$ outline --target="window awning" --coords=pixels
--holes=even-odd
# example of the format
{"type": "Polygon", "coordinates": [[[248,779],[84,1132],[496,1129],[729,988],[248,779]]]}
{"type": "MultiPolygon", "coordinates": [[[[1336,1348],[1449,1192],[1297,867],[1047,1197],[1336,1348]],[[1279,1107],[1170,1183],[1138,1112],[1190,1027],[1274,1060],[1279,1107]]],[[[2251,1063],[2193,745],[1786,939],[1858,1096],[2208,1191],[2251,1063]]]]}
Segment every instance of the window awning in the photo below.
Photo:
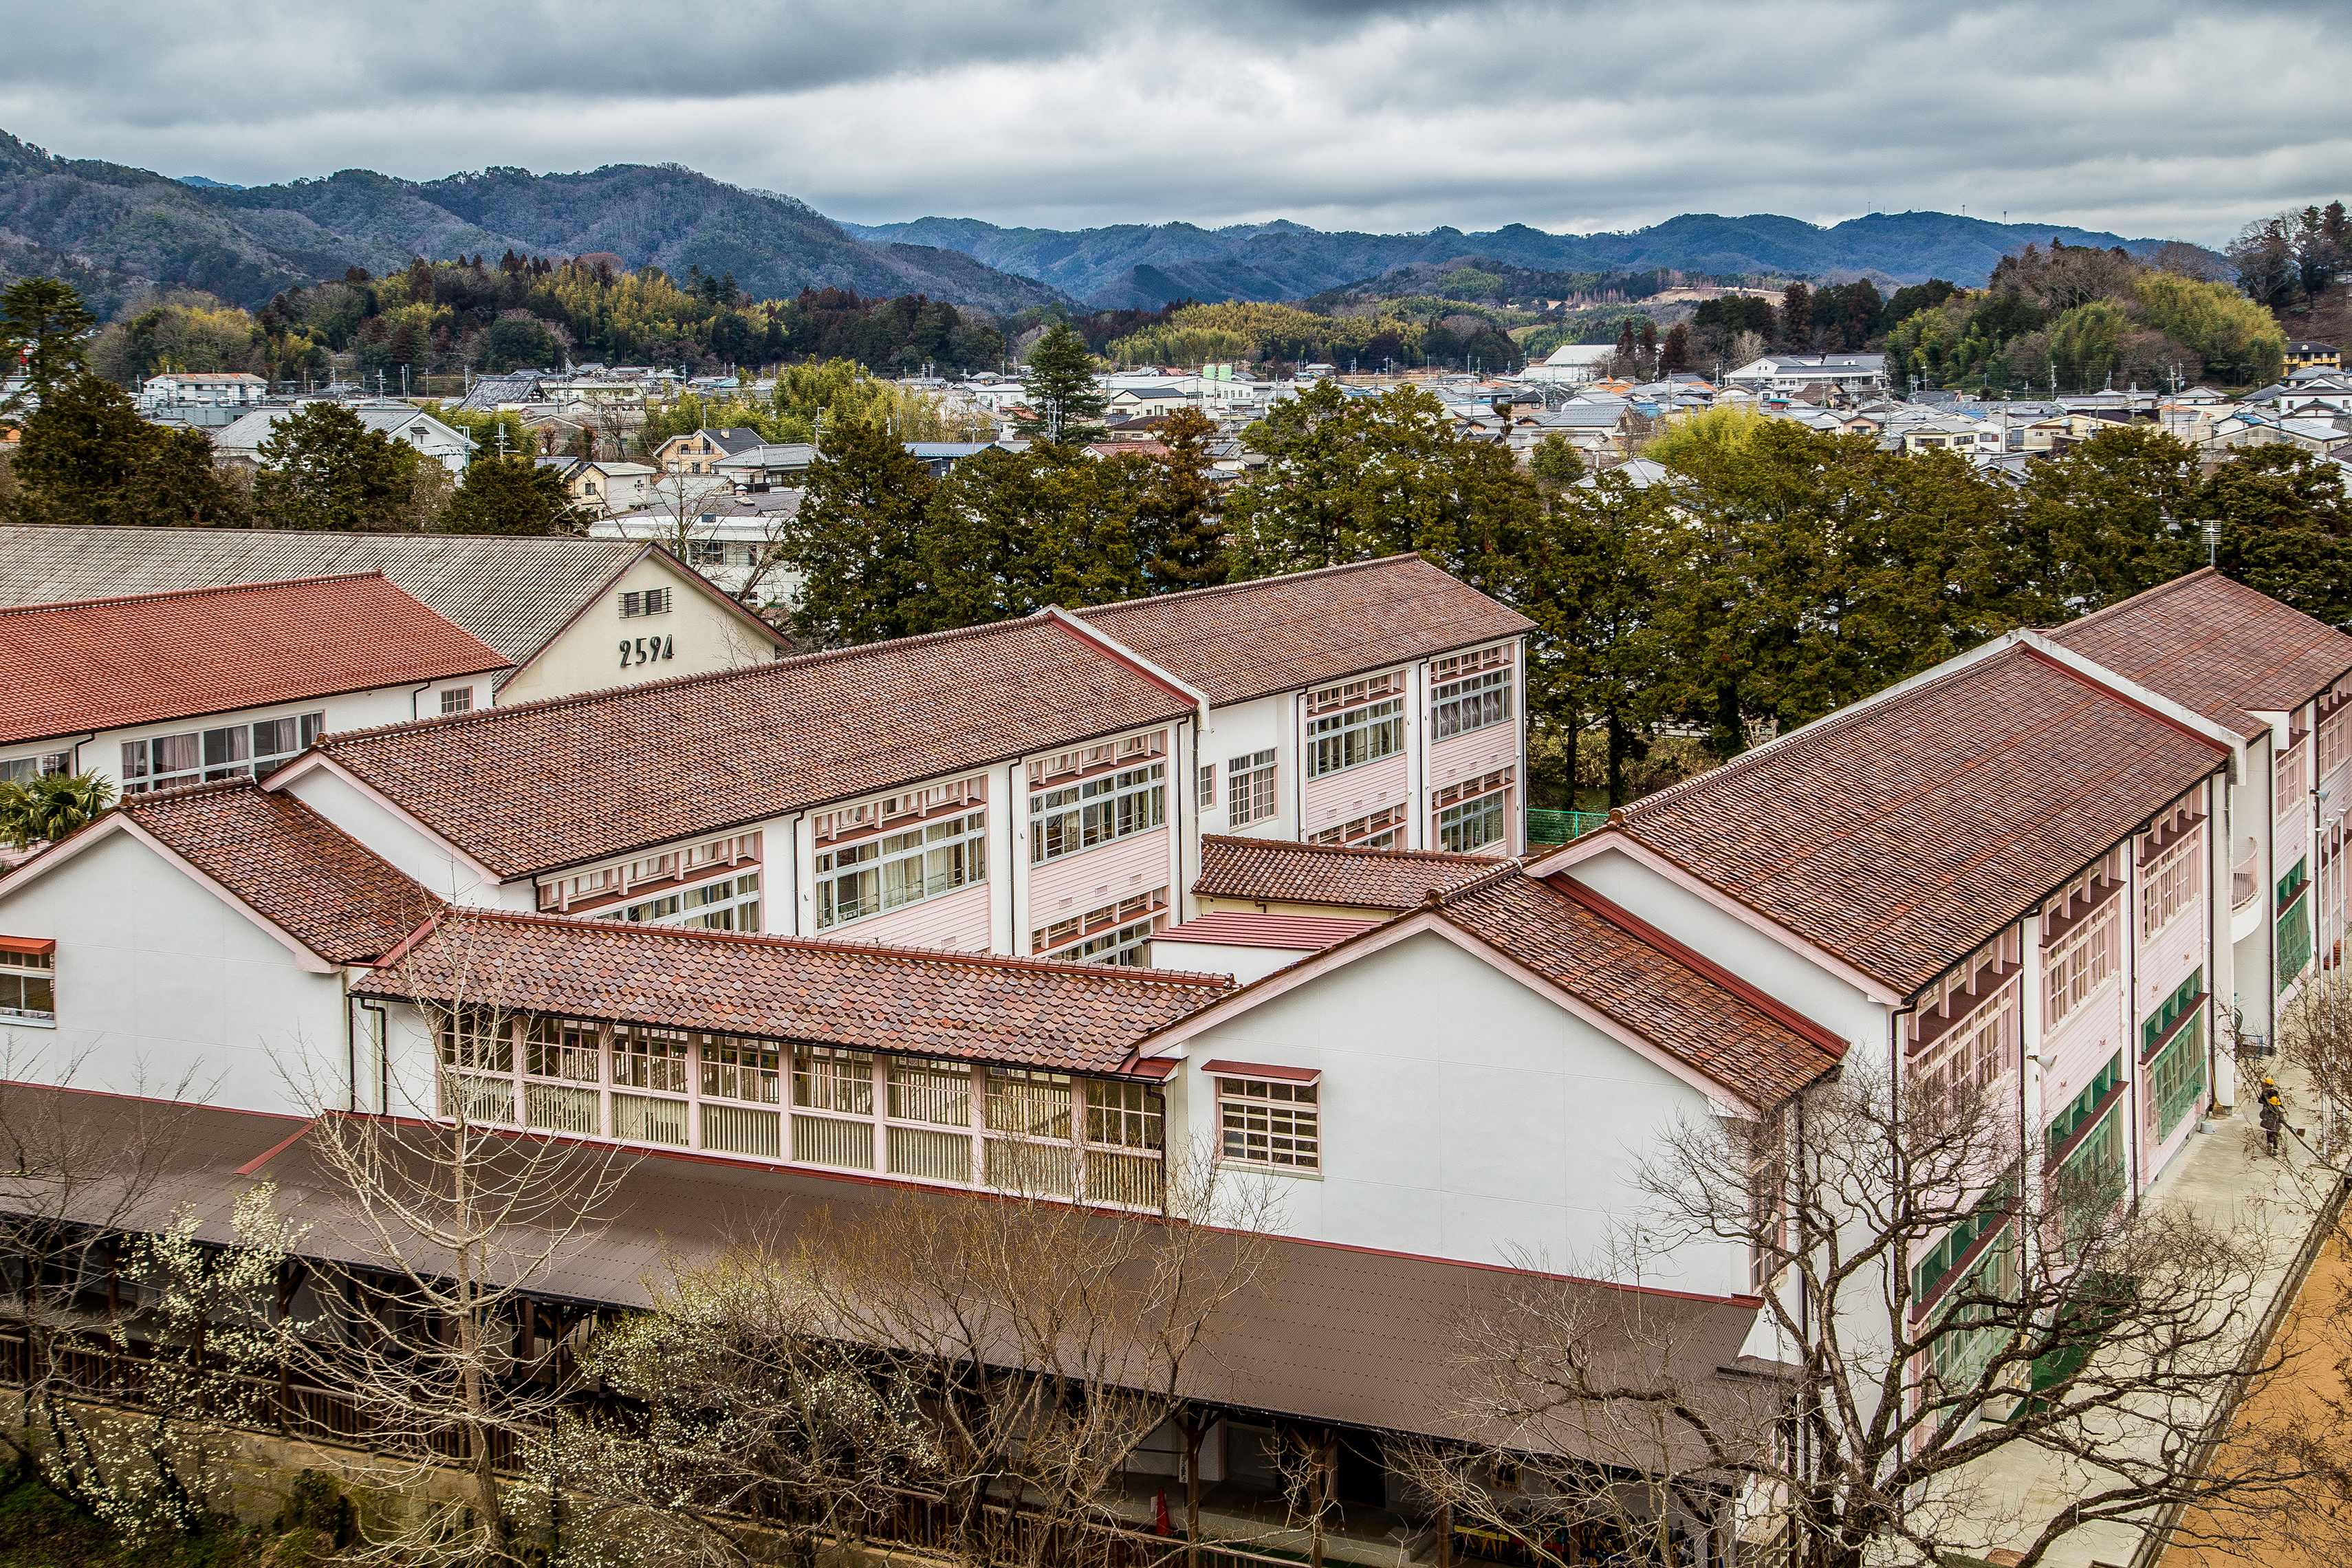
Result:
{"type": "Polygon", "coordinates": [[[0,952],[38,954],[49,954],[54,952],[57,946],[56,940],[16,936],[0,935],[0,952]]]}
{"type": "Polygon", "coordinates": [[[1202,1064],[1202,1072],[1213,1075],[1311,1084],[1319,1081],[1319,1069],[1307,1069],[1286,1066],[1248,1063],[1225,1060],[1212,1060],[1202,1064]]]}

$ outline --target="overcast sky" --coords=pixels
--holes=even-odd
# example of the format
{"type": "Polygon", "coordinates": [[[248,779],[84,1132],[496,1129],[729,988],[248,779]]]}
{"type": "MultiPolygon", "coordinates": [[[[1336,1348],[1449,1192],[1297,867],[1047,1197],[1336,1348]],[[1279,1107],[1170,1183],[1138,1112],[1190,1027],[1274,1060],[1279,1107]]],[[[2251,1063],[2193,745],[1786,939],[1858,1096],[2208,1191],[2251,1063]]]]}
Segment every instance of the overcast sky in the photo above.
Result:
{"type": "Polygon", "coordinates": [[[1788,4],[1339,4],[1332,0],[1227,0],[1215,5],[1024,0],[787,0],[764,4],[497,0],[297,5],[285,0],[10,0],[0,50],[0,127],[58,153],[252,185],[361,166],[418,180],[498,163],[544,172],[671,160],[739,184],[787,192],[839,218],[874,223],[935,214],[1062,227],[1181,218],[1208,226],[1270,218],[1384,231],[1525,224],[1577,232],[1639,226],[1683,212],[1780,213],[1825,223],[1875,210],[1940,209],[2221,243],[2252,216],[2340,195],[2352,163],[2352,7],[2337,3],[1788,4]]]}

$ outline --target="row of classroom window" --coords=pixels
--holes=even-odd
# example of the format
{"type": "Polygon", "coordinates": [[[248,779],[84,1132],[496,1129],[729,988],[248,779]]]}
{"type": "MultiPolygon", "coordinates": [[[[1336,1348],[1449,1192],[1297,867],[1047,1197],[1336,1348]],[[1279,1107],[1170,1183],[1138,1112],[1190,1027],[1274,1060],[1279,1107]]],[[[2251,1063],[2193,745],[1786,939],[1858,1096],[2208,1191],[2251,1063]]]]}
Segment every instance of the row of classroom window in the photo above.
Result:
{"type": "MultiPolygon", "coordinates": [[[[1160,1089],[1145,1083],[640,1026],[457,1011],[437,1026],[443,1115],[474,1122],[741,1155],[1148,1207],[1159,1205],[1167,1116],[1160,1089]]],[[[1218,1078],[1219,1156],[1224,1162],[1294,1172],[1320,1168],[1319,1107],[1316,1085],[1235,1077],[1218,1078]]]]}

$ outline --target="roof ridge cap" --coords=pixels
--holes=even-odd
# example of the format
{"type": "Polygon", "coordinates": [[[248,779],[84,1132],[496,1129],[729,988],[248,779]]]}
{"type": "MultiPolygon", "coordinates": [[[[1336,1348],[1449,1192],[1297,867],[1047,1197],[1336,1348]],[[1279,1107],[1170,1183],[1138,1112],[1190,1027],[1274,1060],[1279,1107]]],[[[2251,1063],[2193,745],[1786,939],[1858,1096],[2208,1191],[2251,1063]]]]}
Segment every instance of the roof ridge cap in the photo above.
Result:
{"type": "Polygon", "coordinates": [[[1421,561],[1442,573],[1444,569],[1425,561],[1418,552],[1406,551],[1359,561],[1240,581],[1214,584],[1158,595],[1144,595],[1071,610],[1066,613],[1082,617],[1108,611],[1144,605],[1154,605],[1250,591],[1274,584],[1360,571],[1409,559],[1421,561]]]}
{"type": "Polygon", "coordinates": [[[1494,888],[1511,879],[1511,873],[1524,873],[1524,868],[1518,860],[1506,860],[1493,869],[1449,889],[1432,889],[1433,900],[1438,908],[1450,907],[1464,900],[1494,888]]]}
{"type": "Polygon", "coordinates": [[[1301,841],[1257,838],[1245,836],[1204,834],[1200,837],[1202,844],[1216,843],[1256,849],[1273,849],[1326,855],[1350,856],[1393,863],[1410,860],[1422,860],[1453,864],[1514,864],[1510,858],[1429,849],[1384,849],[1337,845],[1320,845],[1301,841]]]}
{"type": "Polygon", "coordinates": [[[0,605],[0,616],[16,616],[113,605],[140,604],[314,584],[376,579],[390,581],[380,568],[362,571],[152,591],[142,593],[0,605]]]}
{"type": "Polygon", "coordinates": [[[452,918],[457,921],[547,926],[618,938],[660,939],[830,953],[849,952],[928,963],[956,963],[977,967],[1076,975],[1150,985],[1233,987],[1231,976],[1208,973],[1047,960],[1018,955],[814,938],[772,933],[698,930],[519,910],[453,907],[452,918]]]}
{"type": "Polygon", "coordinates": [[[152,789],[118,796],[113,808],[131,816],[149,805],[178,801],[208,794],[224,794],[248,788],[267,796],[273,792],[263,791],[257,780],[249,774],[239,777],[152,789]]]}

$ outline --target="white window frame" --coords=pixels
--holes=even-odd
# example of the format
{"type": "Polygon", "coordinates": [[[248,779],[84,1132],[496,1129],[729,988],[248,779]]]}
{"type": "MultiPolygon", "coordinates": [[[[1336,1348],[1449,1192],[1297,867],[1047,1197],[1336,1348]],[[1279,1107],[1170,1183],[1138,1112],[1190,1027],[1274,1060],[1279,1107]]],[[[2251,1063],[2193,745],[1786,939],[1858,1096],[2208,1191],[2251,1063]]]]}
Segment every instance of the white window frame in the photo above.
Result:
{"type": "Polygon", "coordinates": [[[2090,1003],[2116,971],[2122,898],[2114,896],[2065,933],[2045,953],[2043,967],[2045,1014],[2044,1034],[2055,1032],[2090,1003]]]}
{"type": "Polygon", "coordinates": [[[1229,826],[1240,826],[1277,816],[1279,810],[1277,750],[1266,749],[1232,759],[1227,765],[1229,826]]]}
{"type": "Polygon", "coordinates": [[[594,911],[591,918],[665,927],[756,932],[761,930],[760,915],[761,872],[756,868],[718,879],[668,889],[639,901],[609,907],[594,911]]]}
{"type": "Polygon", "coordinates": [[[1307,778],[1320,778],[1380,761],[1403,751],[1403,679],[1401,674],[1392,673],[1335,685],[1312,693],[1307,698],[1307,778]]]}
{"type": "Polygon", "coordinates": [[[681,847],[592,868],[538,884],[538,909],[569,913],[574,904],[627,895],[646,884],[683,880],[706,868],[732,870],[745,861],[761,862],[761,837],[757,831],[699,840],[681,847]]]}
{"type": "Polygon", "coordinates": [[[2200,823],[2141,871],[2141,928],[2143,938],[2154,938],[2196,902],[2201,885],[2203,831],[2200,823]]]}
{"type": "Polygon", "coordinates": [[[323,732],[323,710],[306,713],[288,714],[203,730],[150,736],[121,743],[121,790],[125,794],[181,787],[189,784],[255,775],[307,750],[323,732]],[[194,750],[194,765],[165,767],[156,747],[178,742],[191,742],[194,750]],[[279,749],[275,733],[270,751],[257,751],[257,730],[291,724],[292,750],[279,749]]]}
{"type": "Polygon", "coordinates": [[[1030,798],[1030,864],[1036,865],[1159,828],[1166,824],[1166,763],[1156,761],[1047,789],[1034,790],[1030,798]]]}
{"type": "Polygon", "coordinates": [[[56,1023],[55,950],[37,952],[16,950],[0,950],[0,1019],[56,1023]]]}
{"type": "Polygon", "coordinates": [[[439,711],[444,716],[471,711],[473,705],[473,689],[469,686],[446,688],[439,693],[439,711]]]}
{"type": "Polygon", "coordinates": [[[812,873],[816,930],[834,930],[987,881],[987,811],[984,807],[966,814],[919,821],[818,850],[812,873]],[[844,914],[843,886],[860,888],[871,877],[871,907],[862,890],[845,902],[856,912],[844,914]]]}
{"type": "Polygon", "coordinates": [[[1430,721],[1433,739],[1442,741],[1513,721],[1516,676],[1512,645],[1505,645],[1432,661],[1430,668],[1430,721]]]}
{"type": "Polygon", "coordinates": [[[1476,853],[1496,844],[1507,847],[1512,839],[1511,804],[1516,789],[1516,770],[1508,767],[1437,791],[1432,801],[1432,847],[1455,853],[1476,853]],[[1456,829],[1493,814],[1499,825],[1498,834],[1472,842],[1456,829]]]}
{"type": "Polygon", "coordinates": [[[1218,1157],[1221,1163],[1279,1173],[1319,1173],[1321,1169],[1320,1083],[1216,1073],[1218,1157]]]}
{"type": "Polygon", "coordinates": [[[1155,932],[1165,928],[1170,889],[1164,886],[1032,931],[1032,954],[1053,962],[1097,963],[1118,966],[1141,965],[1144,948],[1155,932]]]}
{"type": "Polygon", "coordinates": [[[29,783],[40,777],[68,773],[71,769],[73,752],[47,752],[0,761],[0,780],[19,783],[29,783]]]}
{"type": "Polygon", "coordinates": [[[1925,1094],[1949,1101],[1956,1089],[1989,1089],[2009,1069],[2009,1046],[2015,1039],[2019,989],[2011,982],[1958,1020],[1916,1058],[1909,1074],[1916,1096],[1925,1094]]]}

